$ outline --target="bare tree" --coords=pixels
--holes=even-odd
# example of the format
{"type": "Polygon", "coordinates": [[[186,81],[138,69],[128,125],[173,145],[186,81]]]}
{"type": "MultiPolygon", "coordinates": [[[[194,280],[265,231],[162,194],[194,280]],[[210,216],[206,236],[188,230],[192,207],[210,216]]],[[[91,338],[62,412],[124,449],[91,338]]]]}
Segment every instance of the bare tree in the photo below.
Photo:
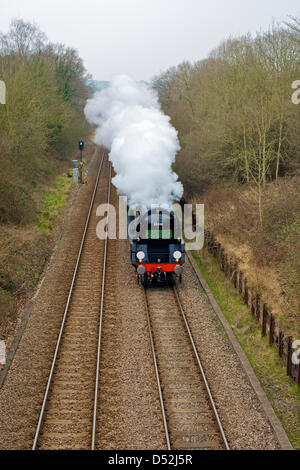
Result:
{"type": "Polygon", "coordinates": [[[13,52],[23,57],[38,53],[44,48],[47,41],[46,35],[40,30],[38,26],[33,23],[26,22],[21,19],[13,19],[10,24],[10,31],[6,34],[0,33],[0,54],[9,54],[13,52]]]}

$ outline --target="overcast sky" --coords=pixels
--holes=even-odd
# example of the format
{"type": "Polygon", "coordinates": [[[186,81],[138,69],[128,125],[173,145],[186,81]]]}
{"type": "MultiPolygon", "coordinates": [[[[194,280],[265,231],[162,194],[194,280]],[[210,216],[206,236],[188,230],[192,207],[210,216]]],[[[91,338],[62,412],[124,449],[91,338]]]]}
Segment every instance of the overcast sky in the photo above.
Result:
{"type": "Polygon", "coordinates": [[[223,40],[229,37],[268,28],[272,21],[286,21],[289,15],[300,15],[299,0],[0,0],[0,32],[7,32],[11,19],[16,17],[36,22],[52,42],[60,42],[77,49],[84,62],[86,68],[95,79],[110,80],[115,74],[126,73],[137,79],[148,80],[160,71],[186,60],[194,61],[203,58],[223,40]]]}

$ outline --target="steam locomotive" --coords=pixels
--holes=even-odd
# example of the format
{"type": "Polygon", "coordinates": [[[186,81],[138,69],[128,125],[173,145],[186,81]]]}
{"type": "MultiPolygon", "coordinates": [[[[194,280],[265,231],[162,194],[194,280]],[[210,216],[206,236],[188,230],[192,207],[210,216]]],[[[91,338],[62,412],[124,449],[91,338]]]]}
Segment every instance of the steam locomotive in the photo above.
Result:
{"type": "Polygon", "coordinates": [[[155,284],[160,284],[173,285],[176,278],[182,281],[183,264],[185,260],[184,242],[182,239],[182,234],[180,220],[173,212],[162,208],[154,208],[146,211],[139,215],[139,219],[135,224],[133,230],[129,226],[133,223],[134,217],[128,217],[128,229],[131,248],[131,262],[136,267],[138,282],[142,283],[144,287],[155,284]]]}

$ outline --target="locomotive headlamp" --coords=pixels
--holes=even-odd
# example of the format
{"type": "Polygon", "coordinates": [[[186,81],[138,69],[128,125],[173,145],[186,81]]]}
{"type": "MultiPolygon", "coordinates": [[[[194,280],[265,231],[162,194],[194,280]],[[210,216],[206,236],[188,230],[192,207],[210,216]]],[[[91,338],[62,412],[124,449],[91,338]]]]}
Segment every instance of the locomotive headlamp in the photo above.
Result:
{"type": "Polygon", "coordinates": [[[143,260],[145,256],[145,253],[142,251],[138,251],[136,255],[139,260],[143,260]]]}
{"type": "Polygon", "coordinates": [[[173,254],[173,257],[176,259],[180,259],[182,255],[183,254],[179,251],[175,251],[173,254]]]}

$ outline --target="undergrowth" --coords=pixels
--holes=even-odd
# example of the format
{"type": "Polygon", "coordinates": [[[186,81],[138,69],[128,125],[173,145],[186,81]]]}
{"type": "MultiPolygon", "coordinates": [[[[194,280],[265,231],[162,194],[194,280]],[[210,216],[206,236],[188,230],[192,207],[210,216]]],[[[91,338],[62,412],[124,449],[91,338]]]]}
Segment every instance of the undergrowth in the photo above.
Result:
{"type": "Polygon", "coordinates": [[[56,180],[54,185],[46,194],[43,200],[43,207],[38,216],[38,227],[41,232],[47,232],[52,230],[65,205],[66,200],[71,187],[73,183],[72,179],[68,178],[67,176],[61,175],[56,180]]]}

